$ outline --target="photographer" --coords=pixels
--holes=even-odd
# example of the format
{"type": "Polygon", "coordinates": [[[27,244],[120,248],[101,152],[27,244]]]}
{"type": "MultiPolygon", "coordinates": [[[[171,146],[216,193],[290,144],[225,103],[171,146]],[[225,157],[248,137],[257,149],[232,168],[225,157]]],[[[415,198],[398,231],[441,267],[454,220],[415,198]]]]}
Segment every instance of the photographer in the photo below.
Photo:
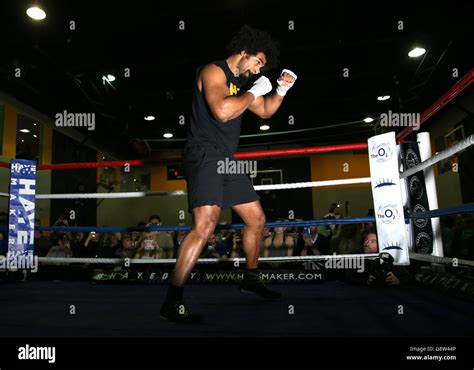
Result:
{"type": "MultiPolygon", "coordinates": [[[[375,260],[365,260],[365,268],[363,272],[359,273],[354,270],[348,270],[346,274],[347,278],[353,282],[376,287],[395,286],[406,285],[413,281],[413,277],[405,266],[397,265],[393,265],[394,259],[388,252],[382,252],[375,260]]],[[[363,247],[364,253],[378,253],[378,244],[376,232],[368,232],[363,239],[363,247]]]]}

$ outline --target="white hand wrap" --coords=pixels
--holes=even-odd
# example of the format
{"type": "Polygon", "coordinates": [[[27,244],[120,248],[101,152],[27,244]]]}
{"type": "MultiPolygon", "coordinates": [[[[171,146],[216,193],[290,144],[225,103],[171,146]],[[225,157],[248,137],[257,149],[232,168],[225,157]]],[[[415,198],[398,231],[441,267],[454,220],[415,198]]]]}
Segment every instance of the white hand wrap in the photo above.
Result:
{"type": "Polygon", "coordinates": [[[268,93],[272,90],[272,85],[270,81],[267,77],[263,76],[262,76],[256,80],[253,84],[252,88],[247,91],[250,92],[255,96],[255,99],[260,96],[262,96],[268,93]]]}
{"type": "Polygon", "coordinates": [[[285,96],[287,92],[293,85],[297,78],[297,75],[293,72],[287,69],[283,69],[280,76],[285,72],[293,77],[294,77],[294,81],[290,84],[286,86],[282,84],[285,82],[284,81],[280,79],[277,80],[278,85],[279,85],[276,90],[277,93],[281,96],[285,96]]]}

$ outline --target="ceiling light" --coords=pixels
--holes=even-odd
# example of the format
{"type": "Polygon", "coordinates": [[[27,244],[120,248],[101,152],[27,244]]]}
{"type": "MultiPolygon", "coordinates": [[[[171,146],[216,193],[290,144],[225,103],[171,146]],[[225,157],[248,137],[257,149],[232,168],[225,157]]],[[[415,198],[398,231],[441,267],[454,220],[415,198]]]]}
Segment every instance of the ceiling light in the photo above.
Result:
{"type": "Polygon", "coordinates": [[[46,13],[40,8],[36,6],[28,8],[26,12],[29,17],[36,20],[41,20],[45,18],[46,18],[46,13]]]}
{"type": "Polygon", "coordinates": [[[151,121],[155,120],[155,117],[151,115],[147,116],[146,116],[143,118],[147,121],[151,121]]]}
{"type": "Polygon", "coordinates": [[[270,129],[270,126],[266,124],[264,124],[260,126],[260,130],[265,131],[270,129]]]}
{"type": "Polygon", "coordinates": [[[384,96],[378,96],[377,99],[379,101],[384,101],[390,99],[390,95],[386,95],[384,96]]]}
{"type": "Polygon", "coordinates": [[[21,129],[20,132],[25,133],[30,133],[30,130],[28,129],[21,129]]]}
{"type": "Polygon", "coordinates": [[[36,134],[32,135],[36,138],[37,138],[37,135],[36,134]]]}
{"type": "Polygon", "coordinates": [[[37,123],[34,123],[34,126],[37,126],[37,123]]]}
{"type": "Polygon", "coordinates": [[[408,54],[409,57],[413,58],[418,57],[426,53],[426,50],[423,48],[415,47],[415,48],[411,50],[408,54]]]}
{"type": "Polygon", "coordinates": [[[24,142],[24,139],[22,139],[21,142],[24,142]]]}
{"type": "Polygon", "coordinates": [[[172,138],[173,136],[173,134],[169,133],[165,133],[163,136],[163,137],[168,138],[172,138]]]}
{"type": "Polygon", "coordinates": [[[115,81],[116,78],[114,78],[116,77],[110,74],[106,75],[108,76],[103,76],[102,79],[108,82],[112,82],[115,81]]]}
{"type": "Polygon", "coordinates": [[[368,117],[363,120],[363,121],[367,123],[373,122],[373,118],[369,117],[368,117]]]}

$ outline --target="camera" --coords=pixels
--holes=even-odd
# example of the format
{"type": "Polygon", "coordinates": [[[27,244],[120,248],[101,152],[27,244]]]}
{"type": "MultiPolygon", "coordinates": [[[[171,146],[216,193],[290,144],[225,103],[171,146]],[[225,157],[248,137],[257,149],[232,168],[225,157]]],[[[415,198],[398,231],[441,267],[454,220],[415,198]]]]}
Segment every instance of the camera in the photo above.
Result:
{"type": "Polygon", "coordinates": [[[152,240],[145,240],[144,250],[151,251],[155,249],[155,245],[154,247],[153,242],[152,240]]]}
{"type": "Polygon", "coordinates": [[[385,282],[388,272],[392,272],[394,259],[388,252],[383,252],[379,254],[378,258],[373,261],[372,262],[370,271],[370,275],[372,275],[376,278],[374,282],[374,286],[384,286],[388,283],[385,282]]]}

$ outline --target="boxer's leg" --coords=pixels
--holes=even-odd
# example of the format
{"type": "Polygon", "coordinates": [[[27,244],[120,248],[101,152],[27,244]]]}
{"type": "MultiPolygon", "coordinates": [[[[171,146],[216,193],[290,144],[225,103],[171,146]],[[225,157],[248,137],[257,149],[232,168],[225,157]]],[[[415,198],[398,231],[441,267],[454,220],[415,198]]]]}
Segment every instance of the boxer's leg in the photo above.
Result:
{"type": "Polygon", "coordinates": [[[202,317],[198,315],[192,314],[187,310],[183,302],[183,288],[193,269],[209,236],[213,233],[217,223],[221,208],[216,205],[207,205],[193,208],[194,220],[194,224],[192,229],[186,237],[181,245],[174,272],[171,286],[170,286],[164,303],[160,311],[161,318],[171,321],[192,323],[193,322],[202,322],[202,317]]]}
{"type": "Polygon", "coordinates": [[[240,216],[244,223],[243,238],[243,246],[246,256],[247,269],[245,273],[244,278],[240,286],[240,290],[244,292],[250,292],[255,293],[261,297],[269,300],[280,299],[281,293],[268,289],[260,279],[258,267],[258,259],[260,250],[260,246],[263,230],[265,223],[265,216],[259,200],[249,202],[232,206],[232,209],[240,216]]]}

